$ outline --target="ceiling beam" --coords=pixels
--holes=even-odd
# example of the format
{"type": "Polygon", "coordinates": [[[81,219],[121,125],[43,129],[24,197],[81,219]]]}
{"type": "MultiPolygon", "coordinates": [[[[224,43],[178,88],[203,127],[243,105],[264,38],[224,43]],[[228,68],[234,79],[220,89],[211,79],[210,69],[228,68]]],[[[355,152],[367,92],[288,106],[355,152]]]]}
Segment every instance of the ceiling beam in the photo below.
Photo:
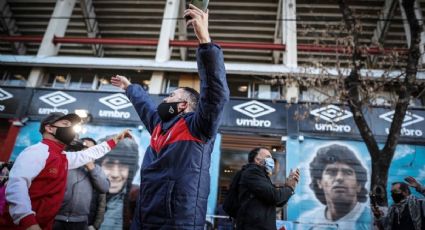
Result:
{"type": "MultiPolygon", "coordinates": [[[[7,1],[5,0],[0,0],[0,10],[1,12],[0,23],[6,33],[11,36],[16,35],[22,35],[20,32],[15,20],[13,16],[13,14],[7,1]]],[[[23,55],[26,53],[27,49],[25,45],[23,43],[19,42],[13,42],[12,45],[13,50],[18,54],[23,55]]]]}
{"type": "MultiPolygon", "coordinates": [[[[165,6],[159,38],[157,48],[155,59],[156,62],[165,62],[170,60],[172,52],[172,47],[170,47],[170,40],[174,40],[176,30],[177,22],[176,18],[178,17],[180,6],[180,0],[166,0],[165,6]]],[[[164,71],[157,71],[152,74],[150,82],[149,93],[153,94],[157,94],[161,93],[164,80],[164,71]]]]}
{"type": "MultiPolygon", "coordinates": [[[[83,15],[87,30],[87,34],[89,38],[99,38],[101,37],[98,24],[96,17],[95,9],[92,0],[80,0],[80,5],[83,15]]],[[[93,52],[95,56],[102,57],[104,56],[104,50],[102,45],[98,44],[93,44],[92,47],[93,52]]]]}
{"type": "Polygon", "coordinates": [[[177,22],[176,18],[178,17],[180,2],[180,0],[167,0],[165,6],[164,14],[163,16],[160,34],[155,60],[158,62],[168,61],[171,56],[171,49],[169,45],[170,40],[174,40],[177,22]]]}
{"type": "Polygon", "coordinates": [[[283,54],[283,64],[287,66],[293,67],[297,67],[297,36],[296,13],[296,0],[282,0],[282,15],[285,17],[282,17],[282,43],[285,44],[286,48],[285,52],[283,54]]]}
{"type": "MultiPolygon", "coordinates": [[[[74,8],[76,0],[61,0],[56,2],[55,7],[51,16],[46,30],[43,36],[42,41],[37,52],[37,57],[53,56],[58,54],[60,48],[60,44],[56,44],[52,43],[54,36],[64,36],[74,8]]],[[[27,87],[35,87],[42,83],[41,82],[43,78],[44,73],[43,69],[37,66],[31,70],[28,78],[27,87]]]]}
{"type": "MultiPolygon", "coordinates": [[[[279,0],[277,9],[276,20],[275,28],[274,33],[274,43],[277,44],[282,44],[282,28],[281,23],[282,25],[282,20],[284,17],[282,13],[282,0],[279,0]]],[[[273,64],[278,64],[280,59],[280,55],[283,53],[280,51],[273,51],[272,54],[273,64]]]]}
{"type": "MultiPolygon", "coordinates": [[[[186,40],[188,39],[187,34],[186,20],[183,17],[184,11],[186,8],[186,2],[185,0],[181,0],[180,3],[179,9],[178,26],[178,40],[186,40]]],[[[180,47],[180,53],[181,59],[182,61],[186,61],[187,57],[187,47],[180,47]]]]}
{"type": "MultiPolygon", "coordinates": [[[[371,40],[373,46],[379,46],[384,45],[385,39],[385,37],[390,26],[391,18],[392,20],[397,4],[397,0],[386,0],[382,9],[380,13],[378,21],[371,40]]],[[[371,56],[370,62],[374,67],[377,61],[377,56],[371,56]]]]}

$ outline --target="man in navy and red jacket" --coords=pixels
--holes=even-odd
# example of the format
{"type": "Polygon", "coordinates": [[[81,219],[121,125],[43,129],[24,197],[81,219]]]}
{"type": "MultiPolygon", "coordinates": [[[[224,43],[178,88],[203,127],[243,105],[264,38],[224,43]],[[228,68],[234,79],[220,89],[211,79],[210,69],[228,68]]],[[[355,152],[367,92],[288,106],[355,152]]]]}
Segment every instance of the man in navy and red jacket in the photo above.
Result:
{"type": "Polygon", "coordinates": [[[124,76],[116,76],[111,79],[112,84],[126,90],[126,94],[134,106],[144,124],[151,135],[151,141],[145,155],[141,169],[141,178],[140,191],[138,203],[132,223],[131,229],[203,229],[205,224],[207,200],[209,195],[210,179],[209,171],[211,155],[215,138],[224,107],[229,98],[229,93],[221,48],[211,42],[208,32],[208,13],[202,11],[191,5],[189,9],[185,11],[185,15],[189,15],[193,18],[187,22],[193,25],[197,37],[200,43],[197,53],[197,61],[201,84],[201,95],[191,88],[184,87],[173,91],[157,108],[141,85],[131,84],[124,76]]]}
{"type": "Polygon", "coordinates": [[[42,141],[27,148],[19,154],[9,175],[9,179],[6,189],[6,195],[7,205],[3,215],[0,218],[0,229],[34,230],[45,229],[51,229],[56,215],[61,205],[66,188],[67,170],[77,168],[87,163],[103,156],[115,147],[116,143],[125,137],[130,135],[127,130],[119,134],[112,139],[83,151],[75,152],[64,152],[65,146],[71,143],[75,136],[73,126],[80,122],[80,118],[75,114],[52,113],[42,120],[39,131],[43,136],[42,141]]]}

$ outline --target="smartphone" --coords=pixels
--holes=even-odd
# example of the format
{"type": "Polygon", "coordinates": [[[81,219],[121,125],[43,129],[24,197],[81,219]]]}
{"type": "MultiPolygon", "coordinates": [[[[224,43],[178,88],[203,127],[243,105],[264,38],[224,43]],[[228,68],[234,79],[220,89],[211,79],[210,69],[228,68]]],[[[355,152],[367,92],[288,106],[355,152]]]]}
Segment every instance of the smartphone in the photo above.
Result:
{"type": "MultiPolygon", "coordinates": [[[[194,5],[195,6],[205,12],[206,12],[209,2],[209,0],[191,0],[190,4],[194,5]]],[[[189,16],[187,16],[185,17],[186,21],[191,19],[191,17],[189,16]]],[[[187,8],[189,8],[188,5],[187,8]]]]}

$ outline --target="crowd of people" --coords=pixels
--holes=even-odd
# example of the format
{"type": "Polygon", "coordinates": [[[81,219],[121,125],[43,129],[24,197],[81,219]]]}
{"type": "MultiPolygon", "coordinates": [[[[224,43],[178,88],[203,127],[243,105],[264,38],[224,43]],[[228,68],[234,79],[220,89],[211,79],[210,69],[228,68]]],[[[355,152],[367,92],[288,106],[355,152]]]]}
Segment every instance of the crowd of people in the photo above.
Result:
{"type": "MultiPolygon", "coordinates": [[[[209,174],[211,155],[225,105],[229,99],[222,49],[211,41],[208,31],[208,13],[191,5],[183,14],[190,17],[187,24],[192,26],[199,43],[197,54],[198,70],[201,84],[200,93],[191,88],[183,87],[174,91],[157,106],[153,102],[143,87],[131,83],[126,77],[118,75],[111,78],[112,85],[123,89],[136,110],[147,131],[151,134],[150,146],[146,150],[140,170],[140,187],[133,186],[130,180],[138,169],[138,146],[128,129],[120,133],[97,141],[89,137],[77,139],[73,127],[82,120],[75,114],[51,113],[42,120],[39,129],[42,139],[39,143],[28,147],[18,155],[12,167],[6,167],[8,181],[0,180],[0,229],[71,229],[79,230],[90,229],[204,229],[210,185],[209,174]]],[[[341,229],[371,229],[368,223],[375,223],[374,227],[380,229],[425,229],[425,202],[411,195],[409,185],[424,195],[425,189],[414,178],[408,177],[405,182],[392,183],[391,193],[394,203],[386,212],[366,204],[368,192],[366,188],[367,174],[366,170],[355,154],[348,148],[335,144],[321,148],[310,164],[311,181],[310,188],[323,207],[312,210],[301,216],[299,221],[312,220],[310,229],[323,229],[334,224],[341,229]]],[[[269,149],[259,146],[248,153],[248,162],[241,170],[235,185],[237,206],[233,223],[237,229],[276,229],[276,208],[285,205],[294,193],[302,175],[298,169],[291,171],[282,186],[275,186],[270,178],[275,171],[275,162],[269,149]]]]}

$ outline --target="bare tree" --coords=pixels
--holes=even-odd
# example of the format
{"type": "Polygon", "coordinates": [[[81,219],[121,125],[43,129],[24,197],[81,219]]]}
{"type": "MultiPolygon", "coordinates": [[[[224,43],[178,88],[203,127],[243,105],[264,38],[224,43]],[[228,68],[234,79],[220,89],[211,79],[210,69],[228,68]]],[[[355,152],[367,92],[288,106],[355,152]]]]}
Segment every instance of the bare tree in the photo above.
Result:
{"type": "Polygon", "coordinates": [[[411,33],[411,40],[406,62],[404,77],[400,83],[400,87],[396,92],[398,97],[395,103],[395,111],[388,136],[384,146],[381,150],[367,122],[363,113],[364,100],[362,100],[365,85],[359,71],[364,67],[366,59],[362,53],[362,48],[359,42],[359,36],[361,32],[359,23],[354,16],[352,11],[345,0],[339,0],[338,2],[345,24],[345,26],[349,33],[349,39],[352,52],[351,63],[352,65],[350,75],[344,79],[344,86],[346,91],[345,100],[353,114],[354,120],[370,154],[372,162],[371,191],[375,192],[381,197],[379,205],[388,207],[386,187],[388,178],[388,173],[399,139],[403,121],[413,92],[417,91],[416,78],[417,71],[420,55],[420,48],[419,50],[421,26],[420,27],[414,11],[415,0],[403,0],[402,5],[405,10],[411,33]]]}

